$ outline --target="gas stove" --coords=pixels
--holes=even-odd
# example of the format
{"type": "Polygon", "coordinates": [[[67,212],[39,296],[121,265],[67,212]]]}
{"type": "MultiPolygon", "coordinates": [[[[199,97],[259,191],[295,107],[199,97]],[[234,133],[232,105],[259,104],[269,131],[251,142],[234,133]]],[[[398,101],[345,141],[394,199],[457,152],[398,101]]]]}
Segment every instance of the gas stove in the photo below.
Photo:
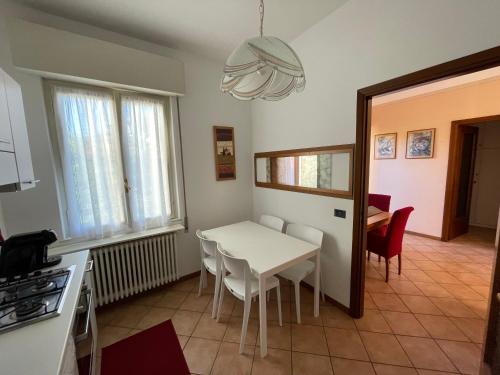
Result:
{"type": "Polygon", "coordinates": [[[32,323],[59,315],[61,312],[65,295],[66,285],[68,284],[74,270],[74,266],[67,268],[61,268],[35,272],[27,275],[17,276],[10,279],[0,279],[0,334],[32,323]]]}

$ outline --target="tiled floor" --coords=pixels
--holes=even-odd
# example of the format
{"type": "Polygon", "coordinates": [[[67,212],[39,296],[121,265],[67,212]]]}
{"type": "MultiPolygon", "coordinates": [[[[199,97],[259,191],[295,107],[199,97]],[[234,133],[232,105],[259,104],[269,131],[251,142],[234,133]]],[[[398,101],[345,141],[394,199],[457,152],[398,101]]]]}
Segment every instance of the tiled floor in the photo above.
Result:
{"type": "Polygon", "coordinates": [[[329,303],[320,305],[320,318],[314,318],[312,311],[312,292],[302,289],[302,325],[295,324],[293,297],[291,286],[282,281],[281,289],[284,318],[283,328],[277,324],[276,302],[272,300],[268,308],[268,335],[269,355],[264,359],[260,358],[258,344],[258,303],[253,303],[244,355],[238,355],[242,310],[242,303],[225,293],[222,321],[218,324],[210,317],[213,286],[213,278],[201,298],[197,296],[197,279],[188,280],[162,290],[152,292],[98,312],[99,340],[103,347],[168,319],[172,319],[191,372],[195,374],[265,374],[406,375],[442,375],[451,373],[478,374],[493,256],[493,233],[488,231],[475,231],[452,242],[446,243],[414,236],[406,236],[403,254],[403,272],[399,277],[393,261],[389,284],[384,282],[384,262],[378,263],[375,257],[367,264],[366,281],[365,317],[356,321],[329,303]]]}

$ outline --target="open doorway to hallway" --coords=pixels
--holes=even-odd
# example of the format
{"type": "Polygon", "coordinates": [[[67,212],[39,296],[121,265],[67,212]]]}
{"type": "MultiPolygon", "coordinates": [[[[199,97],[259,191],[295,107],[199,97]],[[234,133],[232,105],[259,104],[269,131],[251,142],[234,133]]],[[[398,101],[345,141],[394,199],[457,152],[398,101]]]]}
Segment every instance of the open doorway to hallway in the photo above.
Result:
{"type": "MultiPolygon", "coordinates": [[[[358,131],[364,125],[368,131],[359,131],[367,138],[356,145],[364,144],[368,162],[358,162],[367,169],[361,171],[366,188],[358,187],[365,205],[390,197],[389,218],[381,216],[378,226],[371,217],[382,214],[373,209],[360,207],[360,217],[375,236],[368,233],[366,242],[360,237],[368,250],[387,247],[395,239],[374,240],[369,237],[389,237],[396,232],[401,233],[401,272],[395,257],[391,262],[380,262],[375,253],[390,258],[398,254],[397,245],[385,251],[372,251],[372,257],[367,261],[363,252],[361,261],[366,266],[364,311],[368,329],[380,335],[391,335],[395,337],[394,346],[409,358],[414,367],[432,370],[477,374],[485,358],[491,363],[491,347],[495,345],[491,334],[486,335],[486,328],[495,326],[489,307],[492,298],[491,281],[499,281],[495,275],[496,249],[494,243],[496,223],[499,208],[497,202],[493,225],[485,225],[484,196],[488,197],[489,205],[494,206],[496,190],[488,194],[480,193],[478,179],[486,177],[493,179],[495,170],[484,168],[479,177],[479,132],[483,125],[475,124],[477,131],[469,140],[469,168],[463,164],[456,170],[470,177],[471,184],[458,184],[461,201],[460,214],[467,213],[465,233],[448,242],[441,241],[443,224],[450,140],[452,121],[495,115],[500,113],[500,79],[489,77],[473,82],[468,82],[422,92],[424,85],[409,90],[420,90],[419,94],[406,96],[402,91],[386,95],[383,103],[377,101],[376,92],[388,94],[388,87],[398,88],[398,79],[360,91],[358,103],[358,131]],[[398,210],[407,207],[415,208],[396,230],[391,225],[398,210]],[[459,90],[470,91],[469,98],[461,99],[457,97],[459,90]],[[431,106],[427,102],[438,96],[442,96],[441,100],[431,106]],[[484,89],[487,96],[477,99],[479,88],[484,89]],[[494,85],[494,81],[498,81],[498,91],[488,92],[494,85]],[[391,95],[397,96],[395,100],[386,100],[391,95]],[[491,345],[483,352],[485,342],[491,345]],[[470,97],[476,97],[476,102],[470,102],[470,97]],[[377,136],[383,140],[376,144],[377,136]]],[[[482,151],[496,148],[493,133],[481,138],[489,143],[482,151]]],[[[400,88],[405,88],[403,80],[413,81],[403,76],[400,88]]],[[[443,85],[443,80],[429,85],[443,85]]],[[[481,185],[492,186],[491,180],[481,185]]],[[[492,312],[499,307],[494,303],[492,312]]]]}

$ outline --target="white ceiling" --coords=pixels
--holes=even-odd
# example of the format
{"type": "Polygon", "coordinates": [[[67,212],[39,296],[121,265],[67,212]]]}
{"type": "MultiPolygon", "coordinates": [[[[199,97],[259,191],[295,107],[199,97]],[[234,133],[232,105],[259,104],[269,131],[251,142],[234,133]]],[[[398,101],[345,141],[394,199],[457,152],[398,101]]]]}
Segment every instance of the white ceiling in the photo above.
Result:
{"type": "Polygon", "coordinates": [[[379,105],[418,96],[431,94],[440,91],[449,89],[460,86],[473,84],[488,80],[500,79],[500,67],[495,67],[468,74],[441,80],[418,86],[374,97],[372,101],[372,105],[379,105]]]}
{"type": "MultiPolygon", "coordinates": [[[[184,50],[203,55],[218,60],[225,60],[233,50],[245,39],[258,35],[259,25],[258,0],[78,0],[18,0],[18,2],[45,12],[82,22],[173,48],[184,50]]],[[[348,0],[266,0],[265,7],[264,34],[275,36],[289,42],[346,2],[348,0]]]]}

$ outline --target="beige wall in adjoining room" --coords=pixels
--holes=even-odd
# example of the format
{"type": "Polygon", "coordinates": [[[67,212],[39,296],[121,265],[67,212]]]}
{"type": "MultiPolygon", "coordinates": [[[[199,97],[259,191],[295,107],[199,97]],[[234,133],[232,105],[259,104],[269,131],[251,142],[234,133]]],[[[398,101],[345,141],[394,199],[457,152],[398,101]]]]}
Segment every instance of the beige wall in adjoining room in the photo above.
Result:
{"type": "Polygon", "coordinates": [[[462,86],[402,100],[374,106],[372,110],[372,135],[370,169],[370,192],[391,195],[391,211],[408,206],[412,206],[416,209],[412,214],[407,225],[408,230],[437,237],[441,237],[449,149],[451,122],[457,120],[495,115],[500,115],[500,78],[462,86]],[[405,159],[407,131],[423,129],[436,127],[434,153],[434,157],[429,159],[405,159]],[[374,160],[373,145],[374,135],[397,132],[397,159],[374,160]]]}

